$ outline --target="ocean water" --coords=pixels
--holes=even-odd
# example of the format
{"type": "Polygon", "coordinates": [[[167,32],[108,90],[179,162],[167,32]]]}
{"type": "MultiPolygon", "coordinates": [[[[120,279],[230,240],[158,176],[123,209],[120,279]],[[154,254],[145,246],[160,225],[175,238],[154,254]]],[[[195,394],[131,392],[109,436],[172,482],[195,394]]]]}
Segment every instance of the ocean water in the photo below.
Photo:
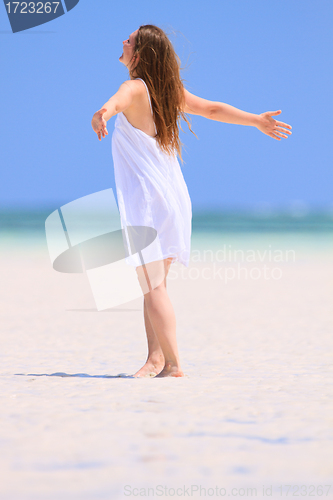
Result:
{"type": "MultiPolygon", "coordinates": [[[[314,250],[331,251],[333,244],[333,212],[320,212],[298,213],[278,212],[271,214],[240,211],[193,211],[192,228],[191,251],[208,251],[217,252],[218,250],[228,252],[238,249],[249,249],[253,248],[270,250],[279,248],[283,249],[292,248],[314,250]]],[[[0,248],[27,249],[47,249],[45,230],[45,220],[55,209],[30,210],[14,209],[0,210],[0,248]]]]}
{"type": "MultiPolygon", "coordinates": [[[[239,211],[197,211],[193,210],[192,228],[193,232],[270,232],[274,231],[283,232],[289,231],[294,232],[298,231],[303,232],[333,232],[333,212],[325,211],[310,212],[306,213],[285,212],[267,213],[239,211]]],[[[38,233],[44,233],[44,225],[46,218],[54,211],[54,207],[49,209],[31,210],[14,209],[0,210],[0,229],[1,233],[29,232],[38,233]]]]}

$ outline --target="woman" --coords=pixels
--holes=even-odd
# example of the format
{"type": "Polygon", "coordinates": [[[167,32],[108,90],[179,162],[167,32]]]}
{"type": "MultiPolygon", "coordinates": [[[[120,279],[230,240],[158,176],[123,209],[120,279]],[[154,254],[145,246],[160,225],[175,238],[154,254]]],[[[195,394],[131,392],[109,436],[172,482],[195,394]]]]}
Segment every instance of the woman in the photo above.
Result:
{"type": "Polygon", "coordinates": [[[156,229],[158,248],[157,253],[146,255],[142,266],[136,260],[135,265],[139,281],[144,294],[144,318],[148,344],[148,355],[146,363],[134,376],[184,377],[180,364],[176,338],[176,321],[174,311],[166,290],[166,278],[171,264],[177,260],[188,267],[189,261],[192,210],[188,191],[177,158],[177,152],[181,159],[181,144],[179,138],[178,122],[181,116],[192,129],[184,113],[199,115],[215,121],[253,126],[276,140],[287,137],[292,126],[271,118],[282,111],[266,112],[259,115],[248,113],[224,103],[205,100],[190,93],[183,87],[179,72],[180,62],[166,34],[159,28],[153,25],[145,25],[136,30],[123,43],[123,53],[119,59],[129,70],[130,80],[125,81],[119,89],[93,117],[92,126],[99,140],[109,134],[105,125],[112,116],[117,115],[112,141],[112,149],[119,210],[123,227],[138,226],[156,229]],[[153,256],[160,255],[161,259],[157,259],[153,256]]]}

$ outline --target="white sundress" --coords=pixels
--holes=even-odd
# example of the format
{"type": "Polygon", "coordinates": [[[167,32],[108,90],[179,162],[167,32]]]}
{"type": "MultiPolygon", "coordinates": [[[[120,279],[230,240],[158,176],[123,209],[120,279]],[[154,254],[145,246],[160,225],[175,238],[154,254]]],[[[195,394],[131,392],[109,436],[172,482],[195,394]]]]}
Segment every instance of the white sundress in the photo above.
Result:
{"type": "MultiPolygon", "coordinates": [[[[112,152],[114,167],[116,188],[122,229],[132,226],[142,226],[155,229],[157,233],[154,243],[142,251],[145,263],[172,257],[172,262],[178,261],[188,267],[190,256],[192,209],[189,193],[175,151],[174,156],[170,156],[163,152],[158,144],[157,140],[131,125],[121,111],[117,116],[112,137],[112,152]]],[[[126,258],[127,263],[136,267],[143,264],[137,253],[126,258]]],[[[148,88],[145,82],[140,79],[145,84],[152,114],[152,107],[148,88]]]]}

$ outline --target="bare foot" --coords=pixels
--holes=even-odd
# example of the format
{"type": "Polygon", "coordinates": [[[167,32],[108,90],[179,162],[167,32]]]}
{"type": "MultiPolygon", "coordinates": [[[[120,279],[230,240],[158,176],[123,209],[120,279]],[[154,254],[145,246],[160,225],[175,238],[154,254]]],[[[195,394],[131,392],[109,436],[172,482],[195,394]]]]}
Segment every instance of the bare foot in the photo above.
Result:
{"type": "Polygon", "coordinates": [[[168,363],[168,364],[165,365],[163,369],[156,377],[160,378],[165,377],[183,377],[185,376],[178,366],[172,365],[168,363]]]}
{"type": "Polygon", "coordinates": [[[144,366],[138,371],[134,374],[134,377],[154,377],[160,373],[164,365],[164,361],[155,362],[155,363],[149,360],[147,360],[144,366]]]}

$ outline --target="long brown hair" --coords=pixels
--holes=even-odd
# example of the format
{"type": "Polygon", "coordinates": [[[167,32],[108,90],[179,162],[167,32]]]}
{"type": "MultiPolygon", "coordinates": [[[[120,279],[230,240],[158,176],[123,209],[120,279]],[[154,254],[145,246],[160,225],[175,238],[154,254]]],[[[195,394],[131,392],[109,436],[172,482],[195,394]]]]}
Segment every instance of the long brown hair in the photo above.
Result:
{"type": "Polygon", "coordinates": [[[141,25],[138,31],[133,55],[135,59],[129,71],[131,78],[142,78],[145,82],[147,86],[151,97],[154,121],[156,126],[157,132],[156,139],[162,150],[171,155],[176,149],[182,162],[181,149],[182,144],[179,137],[179,132],[178,123],[182,117],[187,123],[192,134],[191,126],[183,110],[185,106],[184,88],[180,74],[180,60],[175,51],[172,44],[163,30],[154,25],[141,25]],[[137,56],[139,56],[137,64],[137,56]]]}

